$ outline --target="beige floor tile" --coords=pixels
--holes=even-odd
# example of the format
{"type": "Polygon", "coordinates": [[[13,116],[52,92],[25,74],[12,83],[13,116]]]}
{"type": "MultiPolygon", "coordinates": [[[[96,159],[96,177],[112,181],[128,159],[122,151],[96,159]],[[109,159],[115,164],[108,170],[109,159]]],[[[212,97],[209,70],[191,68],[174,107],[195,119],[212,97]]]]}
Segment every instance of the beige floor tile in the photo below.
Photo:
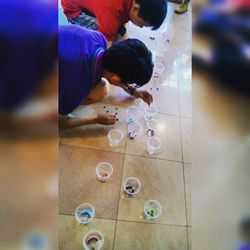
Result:
{"type": "Polygon", "coordinates": [[[193,120],[189,119],[182,118],[181,121],[182,140],[183,152],[183,158],[184,162],[191,163],[192,161],[192,121],[193,120]]]}
{"type": "Polygon", "coordinates": [[[192,250],[192,228],[190,227],[187,228],[188,238],[188,246],[189,248],[187,249],[192,250]]]}
{"type": "Polygon", "coordinates": [[[123,177],[123,183],[127,177],[137,177],[140,181],[142,186],[141,191],[132,198],[127,198],[123,193],[122,186],[119,207],[118,218],[122,220],[136,221],[154,223],[162,223],[180,225],[186,225],[183,176],[183,169],[181,163],[170,162],[166,161],[134,156],[126,156],[124,164],[123,177]],[[151,199],[158,200],[162,206],[162,216],[158,219],[149,221],[144,219],[143,214],[144,203],[151,199]]]}
{"type": "Polygon", "coordinates": [[[61,131],[60,136],[60,143],[64,144],[82,147],[86,148],[103,150],[108,151],[124,153],[125,149],[125,138],[118,147],[110,147],[108,139],[108,133],[111,129],[116,128],[120,129],[125,135],[126,129],[126,109],[120,106],[115,106],[106,104],[101,102],[101,103],[86,106],[82,106],[77,109],[72,114],[77,117],[86,117],[92,115],[96,113],[106,113],[107,110],[109,113],[114,114],[118,111],[118,120],[115,125],[98,125],[100,124],[84,126],[72,129],[66,130],[61,131]],[[118,110],[115,109],[118,108],[118,110]]]}
{"type": "MultiPolygon", "coordinates": [[[[147,129],[145,119],[141,118],[140,122],[143,127],[143,131],[142,135],[134,140],[127,140],[126,153],[130,154],[150,157],[169,160],[180,161],[182,160],[181,148],[180,129],[180,123],[179,118],[167,115],[157,114],[155,118],[160,121],[159,129],[157,130],[155,135],[161,139],[162,146],[157,154],[150,155],[146,152],[147,142],[148,137],[146,133],[147,129]]],[[[143,116],[143,113],[140,115],[143,116]]]]}
{"type": "Polygon", "coordinates": [[[73,214],[77,206],[85,202],[92,204],[95,208],[97,218],[101,218],[116,219],[117,215],[117,210],[119,199],[119,191],[122,172],[123,158],[124,158],[123,154],[108,152],[92,150],[69,146],[61,145],[60,148],[60,156],[64,156],[60,160],[59,183],[59,210],[60,214],[73,214]],[[109,162],[113,165],[114,171],[112,177],[108,182],[104,183],[97,180],[95,171],[96,165],[103,161],[109,162]]]}
{"type": "Polygon", "coordinates": [[[128,222],[124,222],[118,221],[116,230],[115,245],[114,250],[126,250],[130,249],[137,250],[177,250],[187,250],[187,233],[185,227],[179,227],[163,225],[128,222]]]}
{"type": "Polygon", "coordinates": [[[192,203],[191,192],[192,174],[192,169],[191,164],[186,164],[185,162],[184,166],[185,182],[186,199],[187,213],[187,222],[188,226],[191,226],[192,224],[192,203]]]}
{"type": "Polygon", "coordinates": [[[114,239],[115,223],[117,223],[113,220],[99,219],[95,219],[86,225],[79,225],[73,216],[63,215],[59,215],[59,250],[72,250],[83,249],[82,244],[83,239],[85,235],[88,231],[95,230],[101,231],[105,238],[104,245],[102,249],[104,250],[108,250],[112,249],[114,239]]]}

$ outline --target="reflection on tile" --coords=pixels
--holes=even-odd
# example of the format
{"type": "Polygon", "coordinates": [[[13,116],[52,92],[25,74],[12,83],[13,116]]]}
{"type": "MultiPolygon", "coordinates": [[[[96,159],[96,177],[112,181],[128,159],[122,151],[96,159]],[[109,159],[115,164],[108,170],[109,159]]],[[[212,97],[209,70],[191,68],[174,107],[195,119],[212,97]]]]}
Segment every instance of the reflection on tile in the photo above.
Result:
{"type": "Polygon", "coordinates": [[[95,217],[100,218],[116,219],[117,215],[117,210],[121,180],[123,159],[123,155],[118,153],[91,150],[82,148],[62,145],[60,147],[60,156],[65,156],[60,158],[59,185],[59,210],[61,214],[73,214],[77,206],[86,202],[91,204],[95,207],[96,213],[95,217]],[[113,167],[113,174],[111,178],[108,182],[104,183],[97,180],[95,169],[97,164],[104,161],[106,161],[111,163],[113,167]]]}
{"type": "Polygon", "coordinates": [[[124,164],[123,177],[123,183],[127,177],[137,177],[141,183],[141,191],[133,198],[129,198],[125,197],[122,191],[123,187],[121,188],[121,192],[118,217],[119,219],[124,220],[146,222],[171,224],[180,225],[186,225],[185,205],[184,194],[183,173],[182,164],[180,163],[171,162],[143,157],[131,156],[126,156],[124,164]],[[143,214],[144,203],[151,199],[155,199],[161,203],[163,212],[159,219],[148,221],[144,219],[143,214]]]}
{"type": "Polygon", "coordinates": [[[192,171],[191,164],[189,164],[185,163],[184,166],[185,184],[186,197],[187,215],[187,225],[190,226],[192,225],[192,206],[191,191],[192,171]]]}
{"type": "Polygon", "coordinates": [[[192,161],[192,121],[193,120],[189,119],[182,118],[181,121],[182,140],[183,152],[183,158],[184,162],[186,162],[191,163],[192,161]]]}
{"type": "Polygon", "coordinates": [[[103,103],[97,103],[99,104],[94,104],[86,106],[82,106],[77,109],[72,114],[77,117],[85,117],[90,116],[96,113],[114,114],[118,112],[117,116],[118,120],[116,124],[107,126],[108,125],[101,125],[97,124],[84,126],[72,129],[64,130],[60,132],[60,143],[64,144],[82,147],[94,149],[98,149],[115,152],[125,152],[125,138],[118,147],[110,147],[108,139],[108,133],[111,129],[116,128],[121,130],[125,136],[126,128],[126,109],[120,106],[116,106],[110,105],[103,103]]]}
{"type": "Polygon", "coordinates": [[[92,230],[98,230],[104,235],[105,239],[104,245],[102,249],[104,250],[108,250],[112,249],[113,245],[114,238],[115,224],[116,222],[112,220],[100,219],[93,219],[89,224],[85,225],[79,225],[73,216],[63,215],[59,215],[59,250],[70,250],[83,249],[83,245],[82,242],[84,237],[86,233],[92,230]]]}
{"type": "MultiPolygon", "coordinates": [[[[146,133],[147,129],[145,120],[143,118],[139,121],[143,127],[143,132],[142,136],[138,137],[134,140],[127,140],[126,153],[134,155],[138,155],[156,158],[169,160],[182,161],[181,149],[180,126],[180,122],[178,118],[171,116],[158,114],[154,118],[160,121],[159,129],[156,131],[155,136],[160,137],[162,145],[158,153],[150,155],[146,152],[147,144],[147,139],[148,137],[146,133]]],[[[143,117],[143,111],[141,115],[143,117]]]]}
{"type": "Polygon", "coordinates": [[[114,249],[117,250],[143,250],[178,250],[187,250],[187,233],[185,227],[179,227],[163,225],[150,224],[130,222],[124,222],[118,221],[116,230],[115,245],[114,249]]]}

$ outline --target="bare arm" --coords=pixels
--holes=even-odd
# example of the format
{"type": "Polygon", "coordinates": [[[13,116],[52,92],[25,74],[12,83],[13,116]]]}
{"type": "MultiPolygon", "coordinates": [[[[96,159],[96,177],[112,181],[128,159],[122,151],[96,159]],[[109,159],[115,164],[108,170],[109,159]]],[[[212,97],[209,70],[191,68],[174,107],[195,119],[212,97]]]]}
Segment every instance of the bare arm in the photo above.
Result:
{"type": "Polygon", "coordinates": [[[114,124],[116,120],[115,116],[111,115],[102,114],[98,114],[87,118],[81,118],[73,117],[73,118],[65,116],[59,116],[59,127],[60,129],[64,129],[73,128],[86,125],[95,124],[110,125],[114,124]]]}

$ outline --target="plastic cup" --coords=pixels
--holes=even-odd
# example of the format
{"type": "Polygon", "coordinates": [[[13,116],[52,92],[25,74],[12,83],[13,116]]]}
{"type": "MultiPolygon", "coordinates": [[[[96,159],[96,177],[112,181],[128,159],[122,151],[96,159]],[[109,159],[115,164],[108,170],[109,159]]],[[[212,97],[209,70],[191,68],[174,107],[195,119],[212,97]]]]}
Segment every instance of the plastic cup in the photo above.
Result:
{"type": "Polygon", "coordinates": [[[164,64],[160,63],[161,62],[156,62],[154,66],[154,68],[153,77],[157,79],[161,77],[165,69],[165,68],[164,64]]]}
{"type": "Polygon", "coordinates": [[[48,237],[47,236],[40,233],[36,233],[32,234],[25,236],[24,240],[23,240],[21,249],[24,250],[32,250],[36,249],[43,250],[47,250],[49,246],[48,239],[48,237]]]}
{"type": "Polygon", "coordinates": [[[159,121],[154,119],[151,119],[147,121],[147,129],[148,127],[147,134],[150,136],[154,136],[156,133],[157,128],[159,124],[159,121]]]}
{"type": "Polygon", "coordinates": [[[112,176],[113,172],[113,168],[111,164],[107,162],[103,162],[99,163],[96,167],[96,170],[97,178],[101,181],[105,182],[106,181],[112,176]]]}
{"type": "Polygon", "coordinates": [[[144,205],[144,215],[145,219],[149,220],[156,219],[160,217],[162,212],[161,204],[158,201],[154,200],[151,200],[147,201],[144,205]]]}
{"type": "Polygon", "coordinates": [[[124,183],[124,191],[126,195],[130,197],[136,194],[140,191],[141,187],[141,183],[140,182],[137,178],[131,177],[130,177],[126,179],[124,183]]]}
{"type": "Polygon", "coordinates": [[[151,106],[146,105],[148,106],[145,106],[145,114],[144,119],[147,121],[153,118],[158,112],[158,108],[153,104],[149,105],[151,106]]]}
{"type": "Polygon", "coordinates": [[[149,137],[147,140],[147,150],[148,154],[151,154],[149,155],[156,153],[158,153],[156,152],[160,149],[161,145],[161,141],[158,137],[152,136],[154,137],[149,137]]]}
{"type": "Polygon", "coordinates": [[[115,147],[119,146],[119,145],[123,138],[123,134],[121,130],[115,129],[113,129],[109,131],[108,136],[109,141],[110,145],[110,146],[115,147]]]}
{"type": "Polygon", "coordinates": [[[95,210],[93,206],[91,204],[87,203],[83,203],[76,208],[75,213],[75,217],[77,221],[81,224],[87,224],[93,219],[95,214],[95,210]]]}
{"type": "Polygon", "coordinates": [[[104,244],[104,237],[102,233],[96,230],[91,230],[93,231],[89,231],[84,237],[83,242],[83,246],[84,250],[98,250],[102,249],[102,248],[104,244]]]}
{"type": "Polygon", "coordinates": [[[127,111],[127,122],[129,123],[133,122],[137,122],[138,120],[139,113],[139,109],[135,106],[132,106],[128,108],[127,111]]]}
{"type": "Polygon", "coordinates": [[[133,123],[129,123],[128,126],[128,135],[129,139],[134,139],[140,135],[142,130],[142,128],[141,124],[136,122],[131,122],[133,123]]]}

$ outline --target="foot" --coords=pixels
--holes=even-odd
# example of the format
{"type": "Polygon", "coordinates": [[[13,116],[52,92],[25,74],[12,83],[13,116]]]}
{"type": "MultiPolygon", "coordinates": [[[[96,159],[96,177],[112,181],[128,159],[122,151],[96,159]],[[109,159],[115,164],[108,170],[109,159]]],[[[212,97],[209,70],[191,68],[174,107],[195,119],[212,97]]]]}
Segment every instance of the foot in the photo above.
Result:
{"type": "Polygon", "coordinates": [[[187,2],[182,4],[175,10],[176,15],[177,14],[183,14],[188,11],[188,4],[190,3],[187,2]]]}

